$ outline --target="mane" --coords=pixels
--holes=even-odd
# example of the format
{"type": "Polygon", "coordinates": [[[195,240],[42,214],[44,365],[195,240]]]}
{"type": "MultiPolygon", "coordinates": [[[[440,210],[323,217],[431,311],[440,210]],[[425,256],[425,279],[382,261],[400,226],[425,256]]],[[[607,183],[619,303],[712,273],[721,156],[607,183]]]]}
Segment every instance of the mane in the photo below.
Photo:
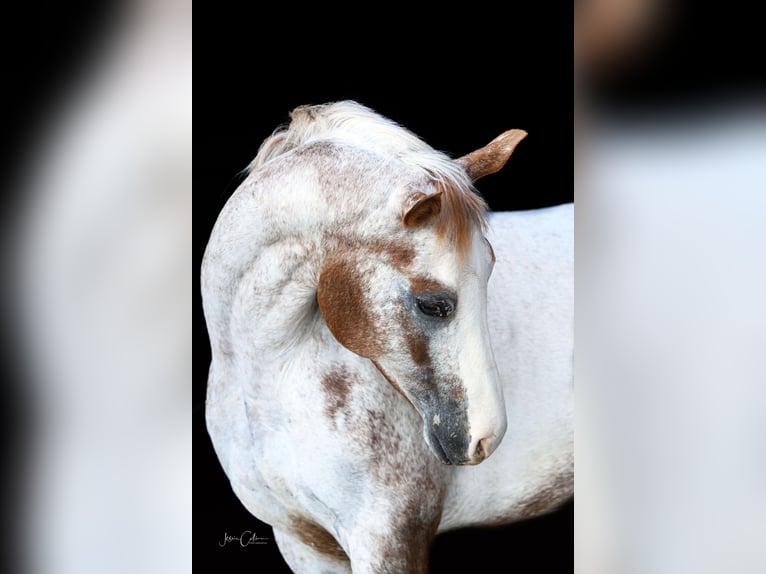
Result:
{"type": "Polygon", "coordinates": [[[395,122],[354,101],[342,101],[328,104],[301,106],[290,112],[291,122],[279,128],[262,143],[256,156],[247,169],[252,172],[271,160],[301,146],[320,140],[342,141],[392,157],[418,169],[428,175],[442,194],[441,212],[435,222],[438,235],[447,238],[462,255],[470,245],[472,229],[476,227],[486,232],[486,204],[476,191],[471,180],[460,165],[444,153],[434,149],[413,133],[395,122]]]}

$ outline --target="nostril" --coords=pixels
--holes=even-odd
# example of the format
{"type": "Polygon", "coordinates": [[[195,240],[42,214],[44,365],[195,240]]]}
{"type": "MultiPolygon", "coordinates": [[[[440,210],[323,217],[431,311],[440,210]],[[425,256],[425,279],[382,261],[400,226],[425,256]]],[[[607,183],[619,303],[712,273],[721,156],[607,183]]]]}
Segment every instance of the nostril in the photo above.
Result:
{"type": "Polygon", "coordinates": [[[481,460],[483,460],[487,457],[488,447],[491,440],[490,438],[484,438],[479,440],[477,446],[475,450],[475,457],[481,460]]]}

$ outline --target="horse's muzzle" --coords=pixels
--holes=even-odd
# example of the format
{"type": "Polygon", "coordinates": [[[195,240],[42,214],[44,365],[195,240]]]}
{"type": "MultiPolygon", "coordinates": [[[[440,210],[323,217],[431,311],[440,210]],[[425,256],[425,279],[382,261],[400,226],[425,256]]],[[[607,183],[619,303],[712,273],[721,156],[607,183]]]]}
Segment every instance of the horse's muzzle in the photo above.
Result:
{"type": "Polygon", "coordinates": [[[495,437],[483,438],[475,442],[471,440],[471,436],[464,431],[450,430],[449,426],[445,425],[442,432],[432,424],[425,427],[425,433],[426,439],[434,455],[444,464],[465,465],[475,465],[480,463],[488,457],[494,449],[495,443],[495,437]]]}

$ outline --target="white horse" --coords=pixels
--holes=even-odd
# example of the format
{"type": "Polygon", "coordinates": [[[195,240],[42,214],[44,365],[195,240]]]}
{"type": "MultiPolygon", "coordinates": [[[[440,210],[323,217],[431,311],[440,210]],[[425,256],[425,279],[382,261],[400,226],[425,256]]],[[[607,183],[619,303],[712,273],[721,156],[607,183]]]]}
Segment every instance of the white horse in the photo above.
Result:
{"type": "Polygon", "coordinates": [[[237,496],[252,514],[273,526],[276,541],[288,565],[298,573],[328,572],[381,573],[427,572],[428,547],[436,533],[465,526],[504,524],[550,511],[572,495],[573,211],[571,205],[535,211],[492,214],[486,239],[485,204],[473,190],[472,181],[501,168],[525,133],[511,129],[484,148],[456,160],[436,151],[403,128],[352,101],[295,109],[290,125],[265,140],[245,180],[224,207],[211,234],[202,267],[202,291],[212,350],[207,403],[207,424],[216,452],[237,496]]]}

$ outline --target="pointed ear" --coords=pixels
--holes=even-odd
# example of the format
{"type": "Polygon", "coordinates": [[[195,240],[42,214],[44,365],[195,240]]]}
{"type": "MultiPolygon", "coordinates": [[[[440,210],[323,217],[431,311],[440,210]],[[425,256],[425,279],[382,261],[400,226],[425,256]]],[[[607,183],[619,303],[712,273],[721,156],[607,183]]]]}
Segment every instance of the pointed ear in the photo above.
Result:
{"type": "Polygon", "coordinates": [[[473,182],[483,177],[499,171],[505,164],[513,152],[517,144],[526,137],[527,132],[517,129],[513,129],[505,132],[483,147],[456,160],[466,171],[473,182]]]}
{"type": "Polygon", "coordinates": [[[405,227],[418,227],[439,214],[441,210],[441,201],[442,191],[438,191],[430,195],[420,192],[415,192],[408,196],[403,207],[402,214],[402,221],[405,227]]]}

